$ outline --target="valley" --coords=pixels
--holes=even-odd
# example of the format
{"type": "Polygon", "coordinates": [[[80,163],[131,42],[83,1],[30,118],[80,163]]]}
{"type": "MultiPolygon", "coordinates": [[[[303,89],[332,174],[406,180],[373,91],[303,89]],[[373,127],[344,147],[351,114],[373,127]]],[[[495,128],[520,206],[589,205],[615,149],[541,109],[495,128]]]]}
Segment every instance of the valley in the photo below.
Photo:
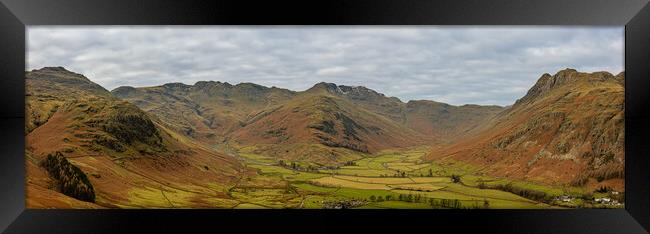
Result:
{"type": "Polygon", "coordinates": [[[571,69],[562,70],[554,75],[544,74],[525,96],[509,107],[469,105],[456,106],[428,100],[401,101],[364,87],[319,83],[302,92],[248,83],[233,84],[202,80],[193,85],[172,83],[151,87],[121,87],[108,91],[84,76],[59,67],[47,67],[26,72],[26,133],[27,207],[32,208],[310,208],[486,209],[622,208],[624,203],[623,98],[624,73],[615,76],[606,72],[581,73],[571,69]]]}
{"type": "Polygon", "coordinates": [[[250,153],[250,149],[245,149],[236,156],[243,158],[247,165],[258,170],[258,176],[245,179],[251,183],[238,184],[230,190],[246,205],[235,208],[322,208],[332,204],[342,204],[358,201],[357,205],[348,208],[416,208],[420,209],[447,208],[481,209],[483,208],[508,209],[591,208],[615,208],[621,206],[592,203],[592,196],[607,197],[607,193],[592,194],[588,189],[577,187],[558,187],[487,176],[477,176],[475,168],[461,162],[441,164],[425,162],[422,158],[428,151],[427,146],[394,150],[385,150],[375,155],[348,163],[349,165],[333,168],[320,167],[301,162],[278,162],[272,158],[250,153]],[[535,191],[545,194],[540,197],[521,195],[500,188],[501,185],[508,185],[523,191],[535,191]],[[560,200],[561,196],[572,197],[565,202],[560,200]],[[455,182],[454,177],[459,177],[455,182]]]}

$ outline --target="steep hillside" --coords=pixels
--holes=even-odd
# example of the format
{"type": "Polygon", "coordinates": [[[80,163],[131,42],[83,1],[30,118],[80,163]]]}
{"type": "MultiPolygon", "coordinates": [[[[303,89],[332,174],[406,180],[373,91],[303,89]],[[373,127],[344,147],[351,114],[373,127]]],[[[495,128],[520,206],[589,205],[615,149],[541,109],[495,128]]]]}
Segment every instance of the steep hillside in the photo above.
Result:
{"type": "Polygon", "coordinates": [[[227,134],[238,128],[251,112],[281,103],[292,97],[294,93],[286,89],[270,88],[250,83],[244,83],[233,85],[226,83],[201,81],[192,86],[179,83],[171,83],[160,86],[140,88],[122,86],[113,90],[112,94],[117,97],[130,102],[142,109],[157,116],[166,123],[169,127],[197,140],[204,142],[214,143],[221,142],[227,134]]]}
{"type": "Polygon", "coordinates": [[[487,106],[471,105],[455,106],[444,103],[426,100],[415,100],[405,103],[395,97],[389,97],[375,91],[362,86],[351,86],[339,85],[324,82],[317,84],[303,93],[314,95],[329,95],[339,97],[348,101],[366,110],[385,117],[414,131],[421,133],[421,136],[430,141],[439,141],[448,142],[461,135],[500,112],[504,108],[497,106],[487,106]]]}
{"type": "Polygon", "coordinates": [[[68,71],[61,67],[46,67],[42,69],[32,71],[26,73],[26,131],[30,132],[35,128],[46,122],[69,97],[81,97],[90,95],[101,97],[109,97],[110,93],[102,87],[92,82],[82,75],[68,71]]]}
{"type": "Polygon", "coordinates": [[[406,120],[407,126],[423,134],[441,141],[447,143],[454,141],[459,137],[468,134],[470,130],[474,129],[485,123],[494,116],[505,109],[499,106],[487,106],[471,105],[455,106],[439,102],[424,100],[418,100],[416,101],[409,101],[406,105],[406,120]]]}
{"type": "MultiPolygon", "coordinates": [[[[211,184],[224,186],[235,181],[242,168],[241,164],[232,157],[214,152],[192,142],[161,125],[157,120],[130,103],[115,98],[106,90],[79,74],[73,73],[59,67],[53,68],[48,67],[26,73],[26,149],[28,180],[28,191],[33,192],[32,197],[28,201],[28,207],[49,207],[63,204],[51,202],[40,191],[48,190],[62,193],[76,199],[95,203],[100,206],[139,206],[136,197],[146,198],[142,191],[157,190],[179,186],[188,187],[192,184],[211,184]]],[[[150,202],[169,203],[154,193],[153,197],[149,196],[150,202]]],[[[209,197],[228,197],[222,192],[209,191],[209,197]]],[[[198,189],[206,190],[204,185],[186,189],[201,194],[198,189]]],[[[67,204],[87,206],[83,203],[73,202],[67,204]]]]}
{"type": "Polygon", "coordinates": [[[530,180],[546,183],[551,181],[561,184],[586,185],[592,187],[607,185],[619,189],[623,188],[624,144],[624,73],[615,76],[606,72],[582,73],[572,69],[565,69],[553,75],[544,74],[530,90],[510,108],[503,111],[475,132],[451,146],[441,150],[435,150],[428,155],[429,160],[460,160],[481,167],[482,171],[491,175],[530,180]]]}
{"type": "MultiPolygon", "coordinates": [[[[259,112],[245,123],[243,128],[237,130],[229,137],[239,144],[273,144],[285,150],[276,155],[280,157],[296,158],[305,156],[301,146],[297,148],[296,144],[320,144],[330,147],[347,149],[363,153],[374,153],[381,149],[402,147],[425,144],[420,134],[397,123],[387,118],[364,109],[344,99],[330,95],[301,95],[301,97],[279,106],[259,112]]],[[[336,162],[337,155],[330,152],[317,152],[307,157],[312,161],[323,163],[329,163],[336,162]]],[[[267,150],[273,152],[272,148],[267,150]]]]}

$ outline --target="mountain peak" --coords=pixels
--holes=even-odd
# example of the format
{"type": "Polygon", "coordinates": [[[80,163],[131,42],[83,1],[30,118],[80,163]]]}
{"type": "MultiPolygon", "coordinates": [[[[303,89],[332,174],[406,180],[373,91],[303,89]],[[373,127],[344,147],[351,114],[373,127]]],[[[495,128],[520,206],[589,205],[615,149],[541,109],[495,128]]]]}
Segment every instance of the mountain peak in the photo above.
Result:
{"type": "Polygon", "coordinates": [[[372,93],[383,96],[385,95],[378,93],[375,91],[371,89],[367,88],[363,86],[354,86],[338,85],[334,83],[320,82],[316,84],[311,88],[308,90],[319,90],[319,89],[328,91],[329,93],[338,94],[353,94],[368,93],[372,93]]]}
{"type": "Polygon", "coordinates": [[[257,90],[263,90],[268,89],[268,87],[260,85],[254,83],[246,82],[242,82],[244,83],[240,83],[234,86],[237,86],[235,87],[249,88],[257,90]]]}
{"type": "Polygon", "coordinates": [[[70,71],[64,68],[65,67],[44,67],[40,69],[34,69],[26,73],[31,74],[30,78],[43,77],[55,78],[59,79],[74,80],[88,82],[92,82],[87,78],[81,74],[70,71]]]}
{"type": "Polygon", "coordinates": [[[209,87],[220,86],[230,87],[234,86],[227,82],[213,81],[197,81],[193,86],[200,89],[209,87]]]}
{"type": "Polygon", "coordinates": [[[338,85],[334,83],[322,82],[320,82],[316,84],[311,88],[308,90],[315,90],[319,89],[330,90],[336,90],[338,87],[338,85]]]}
{"type": "Polygon", "coordinates": [[[362,86],[356,86],[338,85],[334,83],[321,82],[316,84],[311,88],[306,91],[311,93],[318,92],[326,92],[334,95],[348,98],[354,100],[366,101],[375,100],[384,100],[384,101],[388,100],[391,102],[402,102],[399,98],[395,97],[388,97],[381,93],[375,91],[375,90],[362,86]]]}
{"type": "MultiPolygon", "coordinates": [[[[557,72],[555,75],[550,75],[549,73],[545,73],[539,78],[534,86],[528,90],[527,94],[523,98],[519,99],[516,103],[526,100],[530,100],[542,95],[556,88],[579,82],[620,82],[622,78],[615,76],[608,72],[604,71],[589,73],[578,72],[576,69],[567,68],[557,72]]],[[[625,76],[622,72],[619,76],[625,76]]]]}
{"type": "Polygon", "coordinates": [[[178,82],[175,82],[171,83],[167,83],[163,85],[164,88],[171,89],[183,89],[191,87],[190,85],[185,84],[178,82]]]}
{"type": "Polygon", "coordinates": [[[67,88],[71,88],[75,90],[81,90],[93,93],[99,95],[110,95],[108,91],[101,86],[93,82],[82,74],[76,73],[59,66],[60,67],[44,67],[40,69],[35,69],[31,71],[27,72],[25,78],[30,80],[33,82],[54,82],[66,87],[67,88]]]}
{"type": "Polygon", "coordinates": [[[564,69],[559,71],[555,74],[556,76],[559,75],[569,75],[578,73],[579,72],[575,69],[570,68],[566,68],[564,69]]]}
{"type": "Polygon", "coordinates": [[[68,70],[61,66],[57,66],[53,67],[44,67],[40,69],[35,69],[32,71],[49,71],[64,72],[68,72],[72,73],[72,72],[68,70]]]}
{"type": "Polygon", "coordinates": [[[34,69],[29,72],[34,73],[40,73],[55,74],[59,74],[67,76],[71,76],[84,78],[86,80],[91,81],[81,74],[70,71],[65,68],[60,66],[55,66],[57,67],[44,67],[40,69],[34,69]]]}
{"type": "Polygon", "coordinates": [[[125,97],[130,96],[139,91],[135,88],[131,86],[120,86],[110,91],[112,94],[118,97],[125,97]]]}

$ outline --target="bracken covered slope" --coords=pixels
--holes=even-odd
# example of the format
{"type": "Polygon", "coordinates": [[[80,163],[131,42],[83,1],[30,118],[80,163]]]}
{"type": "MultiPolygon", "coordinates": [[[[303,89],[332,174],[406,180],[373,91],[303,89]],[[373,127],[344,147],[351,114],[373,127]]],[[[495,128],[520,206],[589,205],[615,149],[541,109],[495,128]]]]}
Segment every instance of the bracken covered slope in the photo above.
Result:
{"type": "Polygon", "coordinates": [[[471,163],[490,175],[530,180],[546,183],[581,185],[592,187],[607,185],[619,189],[623,188],[624,155],[624,72],[616,76],[606,72],[582,73],[572,69],[565,69],[553,75],[544,73],[523,98],[519,99],[512,107],[500,113],[488,122],[478,128],[464,140],[459,141],[444,149],[432,151],[427,157],[431,160],[453,159],[471,163]]]}
{"type": "Polygon", "coordinates": [[[206,188],[224,186],[235,182],[243,166],[232,157],[209,150],[166,128],[156,119],[132,104],[114,97],[107,91],[82,75],[71,72],[59,67],[48,67],[26,73],[26,148],[28,208],[69,207],[137,207],[141,206],[168,207],[170,202],[164,195],[165,191],[172,193],[190,193],[181,201],[196,206],[203,206],[202,199],[228,199],[224,191],[213,191],[206,188]],[[55,201],[50,197],[57,192],[70,198],[55,201]]]}

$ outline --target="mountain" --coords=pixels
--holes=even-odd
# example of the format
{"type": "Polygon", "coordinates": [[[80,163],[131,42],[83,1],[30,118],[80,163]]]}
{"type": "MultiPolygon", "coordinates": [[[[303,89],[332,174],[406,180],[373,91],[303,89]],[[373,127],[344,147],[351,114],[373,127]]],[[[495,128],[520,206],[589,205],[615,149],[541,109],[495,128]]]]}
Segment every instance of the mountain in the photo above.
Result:
{"type": "Polygon", "coordinates": [[[362,153],[374,153],[381,149],[404,147],[425,144],[420,134],[397,123],[381,115],[374,113],[347,100],[333,95],[302,93],[299,97],[279,106],[259,112],[246,121],[243,127],[232,133],[231,139],[238,144],[246,145],[257,144],[270,144],[275,147],[263,149],[274,156],[292,159],[303,159],[324,164],[335,164],[341,161],[338,155],[325,148],[321,152],[315,151],[306,155],[304,147],[313,148],[304,144],[319,144],[334,148],[343,148],[362,153]]]}
{"type": "Polygon", "coordinates": [[[446,148],[433,151],[426,157],[430,160],[458,160],[469,163],[479,168],[485,173],[495,176],[523,179],[546,183],[550,181],[561,184],[586,185],[591,188],[605,184],[619,189],[623,187],[624,161],[624,73],[615,76],[606,72],[582,73],[572,69],[558,71],[555,75],[543,74],[525,96],[468,135],[446,148]]]}
{"type": "Polygon", "coordinates": [[[141,88],[122,86],[111,91],[114,96],[132,103],[144,110],[164,120],[167,126],[192,138],[204,142],[217,143],[222,141],[227,134],[240,127],[242,121],[246,119],[251,112],[281,103],[293,97],[295,92],[284,89],[266,87],[250,83],[244,83],[233,85],[226,83],[207,81],[201,81],[193,85],[187,85],[180,83],[171,83],[160,86],[141,88]]]}
{"type": "Polygon", "coordinates": [[[471,105],[455,106],[444,103],[426,100],[413,100],[406,103],[395,97],[389,97],[370,89],[360,86],[347,86],[321,82],[305,92],[307,93],[322,94],[340,97],[353,103],[369,111],[385,117],[414,131],[420,133],[419,137],[432,141],[450,141],[456,136],[458,136],[500,112],[504,108],[497,106],[487,106],[471,105]]]}
{"type": "MultiPolygon", "coordinates": [[[[593,188],[608,186],[623,192],[624,182],[624,72],[615,75],[605,72],[583,73],[569,68],[552,75],[544,73],[523,97],[508,107],[469,105],[456,106],[428,100],[402,101],[362,86],[349,86],[321,82],[302,92],[248,83],[233,84],[203,80],[192,85],[175,83],[139,88],[124,86],[108,91],[84,76],[59,67],[46,67],[26,72],[26,111],[27,207],[32,208],[108,208],[235,207],[241,203],[235,188],[246,188],[246,184],[267,183],[288,189],[284,180],[272,182],[254,167],[246,167],[239,157],[252,153],[289,161],[328,166],[350,165],[350,161],[374,156],[382,150],[415,146],[428,146],[432,149],[424,158],[440,165],[461,162],[480,174],[548,184],[572,185],[593,188]]],[[[270,166],[265,156],[258,166],[270,166]]]]}
{"type": "Polygon", "coordinates": [[[392,120],[399,123],[405,123],[405,118],[404,114],[405,108],[404,103],[399,99],[395,97],[388,97],[371,89],[361,86],[353,86],[339,85],[332,83],[321,82],[321,83],[316,84],[311,88],[305,91],[306,94],[313,95],[326,95],[339,97],[372,112],[379,114],[392,120]]]}
{"type": "Polygon", "coordinates": [[[298,159],[327,165],[338,164],[358,158],[358,154],[371,154],[383,149],[404,147],[450,141],[454,137],[474,127],[499,112],[503,108],[496,106],[480,106],[474,105],[456,106],[428,101],[413,101],[406,103],[394,97],[388,97],[364,86],[348,86],[322,82],[304,91],[298,92],[273,87],[269,88],[249,83],[232,84],[210,81],[202,81],[192,85],[173,83],[152,87],[135,88],[131,87],[119,87],[110,92],[115,96],[130,102],[162,120],[165,125],[180,132],[193,139],[210,144],[220,144],[226,142],[230,144],[256,146],[258,153],[294,160],[298,159]]]}
{"type": "Polygon", "coordinates": [[[440,140],[447,143],[452,142],[458,138],[465,135],[505,109],[499,106],[487,106],[473,105],[469,104],[460,106],[455,106],[438,102],[426,100],[416,100],[406,103],[405,113],[406,123],[408,127],[432,138],[440,140]]]}
{"type": "Polygon", "coordinates": [[[163,126],[157,118],[146,113],[133,104],[113,97],[111,93],[82,75],[68,71],[60,67],[46,67],[26,72],[26,148],[28,183],[28,207],[36,208],[61,207],[60,200],[49,199],[55,194],[60,197],[68,196],[66,207],[101,207],[132,206],[144,198],[149,205],[165,207],[168,202],[161,197],[161,191],[179,189],[193,193],[188,199],[188,203],[199,207],[204,199],[227,199],[226,192],[208,190],[206,185],[211,184],[225,186],[234,182],[244,167],[233,157],[219,153],[192,142],[187,138],[163,126]],[[135,191],[152,191],[148,197],[132,197],[135,191]]]}

